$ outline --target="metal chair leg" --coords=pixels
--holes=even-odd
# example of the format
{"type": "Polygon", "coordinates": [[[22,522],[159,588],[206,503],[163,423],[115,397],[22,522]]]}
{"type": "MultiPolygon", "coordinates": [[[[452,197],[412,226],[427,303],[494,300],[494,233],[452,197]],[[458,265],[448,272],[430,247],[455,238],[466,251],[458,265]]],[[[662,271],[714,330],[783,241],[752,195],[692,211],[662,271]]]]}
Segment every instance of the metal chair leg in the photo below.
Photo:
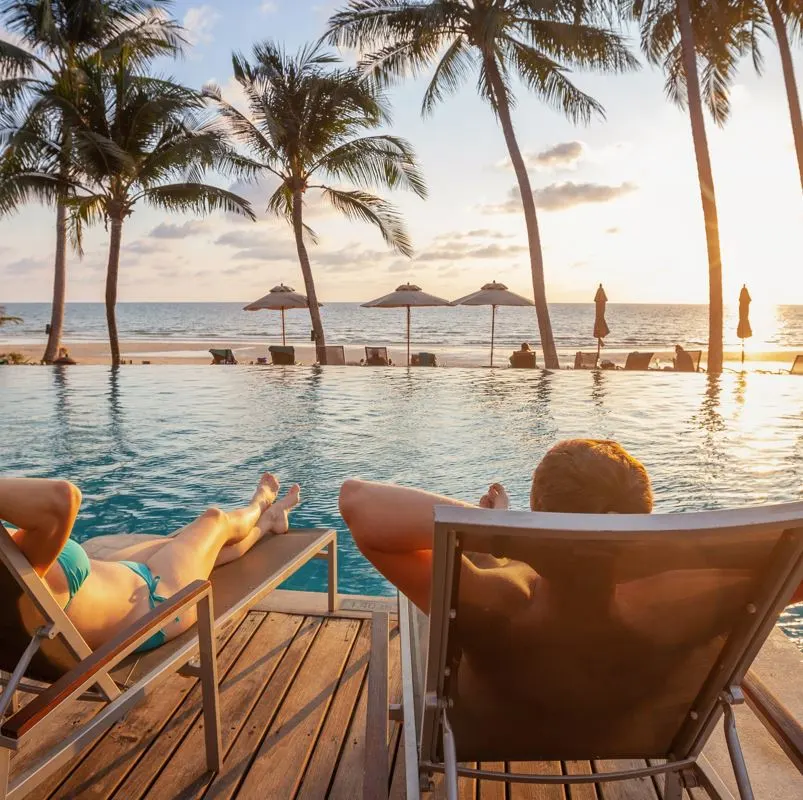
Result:
{"type": "Polygon", "coordinates": [[[735,716],[730,702],[723,702],[724,714],[724,731],[738,789],[741,800],[754,800],[754,796],[736,728],[735,716]]]}
{"type": "Polygon", "coordinates": [[[328,585],[328,612],[333,613],[337,610],[339,603],[338,597],[337,582],[338,578],[337,573],[337,544],[335,539],[327,547],[328,585]]]}
{"type": "Polygon", "coordinates": [[[444,710],[442,715],[443,733],[444,762],[445,770],[446,794],[447,800],[458,800],[458,779],[455,742],[454,735],[446,714],[444,710]]]}
{"type": "Polygon", "coordinates": [[[681,776],[679,772],[665,772],[664,796],[664,800],[682,800],[683,788],[681,776]]]}

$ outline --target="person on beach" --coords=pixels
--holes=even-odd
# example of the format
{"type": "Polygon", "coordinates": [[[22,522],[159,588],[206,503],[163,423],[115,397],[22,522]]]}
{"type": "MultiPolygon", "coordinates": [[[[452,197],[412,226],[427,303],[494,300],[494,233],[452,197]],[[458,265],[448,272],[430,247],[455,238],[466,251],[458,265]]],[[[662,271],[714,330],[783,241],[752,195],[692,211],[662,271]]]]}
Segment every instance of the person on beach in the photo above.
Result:
{"type": "Polygon", "coordinates": [[[694,362],[691,355],[680,345],[675,346],[674,371],[695,372],[694,362]]]}
{"type": "MultiPolygon", "coordinates": [[[[138,543],[122,549],[107,559],[90,558],[82,546],[70,537],[82,500],[80,489],[66,481],[17,478],[0,479],[0,519],[16,527],[10,531],[12,538],[91,648],[95,649],[156,606],[197,579],[207,579],[214,567],[236,560],[267,534],[282,534],[288,530],[288,514],[299,502],[299,485],[292,485],[282,500],[276,500],[280,484],[272,474],[264,473],[248,505],[229,512],[210,508],[188,525],[169,536],[141,536],[138,543]]],[[[179,635],[196,622],[193,608],[168,624],[140,646],[139,651],[150,650],[179,635]]]]}

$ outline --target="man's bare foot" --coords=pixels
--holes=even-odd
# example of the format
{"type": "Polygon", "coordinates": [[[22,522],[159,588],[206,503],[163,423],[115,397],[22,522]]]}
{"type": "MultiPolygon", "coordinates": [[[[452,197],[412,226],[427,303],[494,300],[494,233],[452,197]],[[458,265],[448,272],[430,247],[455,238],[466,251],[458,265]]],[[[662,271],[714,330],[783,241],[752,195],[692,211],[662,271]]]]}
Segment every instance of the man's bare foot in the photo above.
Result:
{"type": "Polygon", "coordinates": [[[277,534],[285,534],[289,528],[289,512],[300,503],[300,488],[299,484],[293,484],[283,498],[273,503],[261,516],[257,525],[263,535],[268,533],[277,534]]]}
{"type": "Polygon", "coordinates": [[[487,493],[480,499],[479,503],[480,507],[497,510],[509,510],[509,498],[503,486],[499,483],[495,483],[490,485],[487,493]]]}

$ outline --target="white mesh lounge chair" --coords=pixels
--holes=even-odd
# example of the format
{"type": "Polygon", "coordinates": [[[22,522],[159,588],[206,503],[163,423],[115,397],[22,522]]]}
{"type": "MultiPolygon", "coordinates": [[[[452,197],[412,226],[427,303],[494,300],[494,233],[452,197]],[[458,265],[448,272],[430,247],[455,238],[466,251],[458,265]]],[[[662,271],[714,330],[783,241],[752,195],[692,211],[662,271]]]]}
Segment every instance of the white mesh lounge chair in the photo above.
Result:
{"type": "Polygon", "coordinates": [[[654,354],[653,352],[645,353],[641,353],[637,351],[633,351],[627,355],[626,361],[624,367],[625,370],[648,370],[654,354]]]}
{"type": "Polygon", "coordinates": [[[327,365],[333,366],[338,365],[346,365],[344,346],[328,345],[325,347],[326,353],[327,365]]]}
{"type": "Polygon", "coordinates": [[[584,369],[595,369],[598,365],[598,359],[596,353],[577,351],[575,355],[574,370],[584,369]]]}
{"type": "MultiPolygon", "coordinates": [[[[429,620],[400,595],[399,616],[403,702],[390,716],[403,720],[407,799],[417,799],[433,773],[445,773],[447,797],[457,798],[457,775],[522,783],[595,783],[664,774],[664,800],[680,800],[684,787],[699,786],[717,800],[732,796],[701,752],[721,717],[741,800],[754,798],[736,730],[733,706],[743,701],[742,684],[750,665],[803,576],[803,502],[735,511],[658,515],[573,515],[490,511],[449,507],[436,507],[431,609],[429,620]],[[484,553],[525,562],[550,581],[557,598],[567,589],[551,617],[519,627],[458,595],[462,553],[484,553]],[[464,764],[496,762],[587,761],[602,759],[641,759],[650,766],[610,773],[552,775],[470,769],[464,764]]],[[[369,689],[368,727],[364,797],[387,797],[387,758],[377,758],[387,732],[387,676],[381,669],[387,646],[387,618],[376,617],[369,689]]],[[[777,740],[798,765],[803,763],[801,726],[786,722],[771,709],[777,740]]],[[[749,680],[744,687],[751,706],[761,705],[762,688],[749,680]]]]}
{"type": "Polygon", "coordinates": [[[334,610],[337,604],[336,533],[332,530],[292,530],[286,535],[265,537],[244,556],[215,570],[208,581],[196,581],[96,650],[91,650],[1,524],[0,529],[0,670],[6,671],[0,700],[0,800],[20,800],[123,717],[135,705],[144,700],[156,686],[176,672],[201,678],[207,767],[215,772],[221,767],[221,754],[215,640],[216,631],[239,617],[312,558],[327,558],[329,569],[329,609],[334,610]],[[38,725],[48,725],[50,715],[63,704],[77,698],[101,701],[105,705],[83,726],[70,732],[22,775],[10,775],[11,753],[25,746],[25,741],[38,725]],[[198,625],[160,647],[139,656],[132,651],[173,618],[194,604],[198,606],[198,625]],[[17,690],[36,695],[27,705],[17,709],[17,690]],[[24,604],[30,608],[26,625],[17,610],[24,604]]]}

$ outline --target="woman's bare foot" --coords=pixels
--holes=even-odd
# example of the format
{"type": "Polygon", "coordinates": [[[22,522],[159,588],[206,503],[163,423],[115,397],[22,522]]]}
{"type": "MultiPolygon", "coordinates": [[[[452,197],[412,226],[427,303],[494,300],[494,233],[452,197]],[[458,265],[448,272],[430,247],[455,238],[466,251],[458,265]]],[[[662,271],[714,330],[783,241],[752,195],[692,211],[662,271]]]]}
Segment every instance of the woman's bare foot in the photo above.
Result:
{"type": "Polygon", "coordinates": [[[226,544],[231,544],[245,537],[257,525],[260,518],[274,503],[279,490],[279,482],[273,474],[264,472],[248,506],[237,510],[228,514],[229,521],[234,535],[230,537],[226,544]]]}
{"type": "Polygon", "coordinates": [[[274,502],[261,516],[257,525],[263,535],[268,533],[277,534],[285,534],[289,528],[289,512],[300,503],[300,488],[299,484],[293,484],[282,499],[274,502]]]}
{"type": "Polygon", "coordinates": [[[480,499],[479,503],[480,507],[497,510],[509,510],[509,498],[503,486],[499,483],[495,483],[490,485],[487,493],[480,499]]]}

